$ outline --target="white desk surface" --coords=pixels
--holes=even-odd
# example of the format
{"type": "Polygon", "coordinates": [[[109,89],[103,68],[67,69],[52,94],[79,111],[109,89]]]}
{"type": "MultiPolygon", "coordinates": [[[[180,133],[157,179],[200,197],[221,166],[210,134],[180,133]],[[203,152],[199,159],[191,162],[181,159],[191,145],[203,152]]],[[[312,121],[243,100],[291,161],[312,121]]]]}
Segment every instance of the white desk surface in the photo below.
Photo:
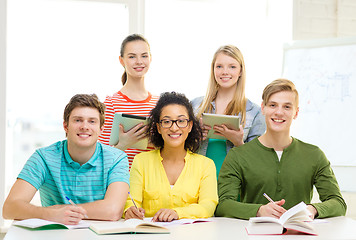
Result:
{"type": "Polygon", "coordinates": [[[247,235],[245,227],[249,221],[244,220],[225,218],[212,218],[213,222],[200,223],[174,226],[170,226],[171,234],[132,234],[98,235],[88,229],[62,230],[45,230],[41,231],[29,230],[11,225],[11,227],[3,240],[16,240],[20,239],[33,240],[79,240],[83,239],[87,240],[96,239],[151,239],[158,240],[162,239],[181,240],[199,239],[202,240],[216,240],[220,239],[227,240],[232,239],[236,240],[247,239],[251,240],[288,239],[328,239],[332,240],[343,239],[356,239],[356,220],[346,217],[328,218],[326,223],[315,223],[314,225],[319,235],[318,236],[306,235],[247,235]]]}

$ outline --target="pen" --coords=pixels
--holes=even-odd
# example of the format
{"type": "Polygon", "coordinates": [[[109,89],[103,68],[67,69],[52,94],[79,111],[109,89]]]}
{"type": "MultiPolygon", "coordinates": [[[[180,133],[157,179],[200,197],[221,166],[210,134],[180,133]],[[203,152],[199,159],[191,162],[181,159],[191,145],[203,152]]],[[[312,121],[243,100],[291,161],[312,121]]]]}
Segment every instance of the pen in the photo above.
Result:
{"type": "Polygon", "coordinates": [[[276,203],[265,193],[263,193],[263,196],[269,200],[269,202],[274,203],[276,203]]]}
{"type": "Polygon", "coordinates": [[[136,204],[131,195],[129,191],[128,193],[130,198],[134,205],[136,209],[138,209],[136,204]]]}
{"type": "MultiPolygon", "coordinates": [[[[65,198],[68,200],[71,205],[78,207],[79,206],[75,204],[71,199],[66,196],[65,198]]],[[[85,214],[84,217],[86,218],[90,218],[85,214]]]]}

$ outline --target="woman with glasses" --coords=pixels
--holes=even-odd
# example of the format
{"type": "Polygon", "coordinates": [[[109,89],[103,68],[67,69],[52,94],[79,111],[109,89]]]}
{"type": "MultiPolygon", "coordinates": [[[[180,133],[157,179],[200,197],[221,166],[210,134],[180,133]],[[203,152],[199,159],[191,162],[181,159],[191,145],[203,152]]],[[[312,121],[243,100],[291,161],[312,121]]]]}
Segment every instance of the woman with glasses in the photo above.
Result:
{"type": "Polygon", "coordinates": [[[205,218],[213,216],[214,211],[218,201],[216,186],[215,165],[211,159],[195,153],[199,147],[202,136],[200,125],[194,115],[192,107],[189,101],[184,95],[173,92],[169,93],[167,92],[162,94],[156,106],[150,113],[150,122],[148,126],[148,132],[150,140],[158,149],[136,155],[133,162],[130,175],[130,189],[132,200],[128,199],[125,209],[125,219],[134,218],[153,217],[153,221],[170,221],[183,218],[205,218]]]}
{"type": "MultiPolygon", "coordinates": [[[[151,55],[149,43],[144,37],[138,34],[133,34],[126,37],[122,42],[119,60],[125,70],[121,79],[123,87],[117,92],[112,95],[107,97],[104,103],[106,107],[105,114],[105,121],[103,133],[99,137],[99,141],[105,144],[109,145],[110,136],[115,112],[142,116],[147,117],[150,111],[155,105],[158,99],[158,96],[153,96],[145,87],[145,76],[150,66],[151,60],[151,55]]],[[[135,154],[154,149],[149,147],[148,150],[132,148],[131,146],[146,136],[146,129],[143,124],[139,124],[126,132],[124,132],[123,126],[120,125],[120,140],[114,147],[125,151],[128,157],[130,167],[135,154]]]]}
{"type": "Polygon", "coordinates": [[[227,45],[220,47],[215,53],[211,65],[211,73],[208,88],[205,97],[200,97],[192,100],[192,104],[199,119],[203,113],[210,113],[228,115],[236,115],[240,117],[241,123],[239,129],[230,129],[224,125],[217,125],[213,127],[215,134],[225,137],[228,140],[214,139],[205,139],[211,127],[207,125],[203,125],[203,132],[204,140],[199,152],[200,153],[210,158],[215,162],[218,176],[221,167],[227,153],[233,146],[237,147],[263,134],[266,129],[265,122],[259,106],[253,103],[245,97],[245,90],[246,74],[243,56],[239,49],[232,45],[227,45]]]}

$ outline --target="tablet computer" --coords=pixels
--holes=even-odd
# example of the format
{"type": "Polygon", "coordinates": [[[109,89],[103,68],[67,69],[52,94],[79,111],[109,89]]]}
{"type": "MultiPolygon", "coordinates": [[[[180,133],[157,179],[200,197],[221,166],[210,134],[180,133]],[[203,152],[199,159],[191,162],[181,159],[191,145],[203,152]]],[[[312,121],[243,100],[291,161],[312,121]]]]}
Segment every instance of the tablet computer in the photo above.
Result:
{"type": "Polygon", "coordinates": [[[219,139],[223,139],[225,140],[226,138],[222,136],[214,134],[215,131],[213,129],[214,125],[220,125],[225,124],[228,128],[233,129],[239,129],[240,123],[240,117],[238,116],[231,115],[213,114],[207,113],[203,113],[202,116],[202,120],[204,124],[211,126],[211,130],[209,130],[207,137],[208,138],[219,139]]]}
{"type": "MultiPolygon", "coordinates": [[[[148,122],[147,118],[142,116],[128,114],[120,113],[115,113],[113,121],[111,133],[109,143],[111,145],[116,145],[119,141],[119,125],[122,124],[124,128],[124,131],[127,132],[138,124],[142,122],[146,125],[148,122]]],[[[147,148],[148,143],[148,139],[147,137],[143,139],[130,146],[130,148],[145,149],[147,148]]]]}

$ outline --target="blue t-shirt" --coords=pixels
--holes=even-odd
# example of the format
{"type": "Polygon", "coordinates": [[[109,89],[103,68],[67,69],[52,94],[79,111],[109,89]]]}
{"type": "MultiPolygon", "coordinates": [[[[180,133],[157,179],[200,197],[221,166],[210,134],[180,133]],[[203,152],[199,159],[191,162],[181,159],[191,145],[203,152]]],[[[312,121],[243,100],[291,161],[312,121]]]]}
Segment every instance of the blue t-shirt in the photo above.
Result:
{"type": "Polygon", "coordinates": [[[100,200],[104,199],[106,191],[109,185],[114,182],[125,182],[129,185],[129,175],[127,155],[123,151],[100,143],[97,143],[95,152],[89,161],[82,165],[72,160],[67,149],[67,140],[63,140],[43,148],[36,150],[34,154],[29,158],[18,177],[28,182],[36,188],[40,193],[41,202],[43,207],[59,204],[69,204],[65,197],[68,197],[78,204],[100,200]]]}

